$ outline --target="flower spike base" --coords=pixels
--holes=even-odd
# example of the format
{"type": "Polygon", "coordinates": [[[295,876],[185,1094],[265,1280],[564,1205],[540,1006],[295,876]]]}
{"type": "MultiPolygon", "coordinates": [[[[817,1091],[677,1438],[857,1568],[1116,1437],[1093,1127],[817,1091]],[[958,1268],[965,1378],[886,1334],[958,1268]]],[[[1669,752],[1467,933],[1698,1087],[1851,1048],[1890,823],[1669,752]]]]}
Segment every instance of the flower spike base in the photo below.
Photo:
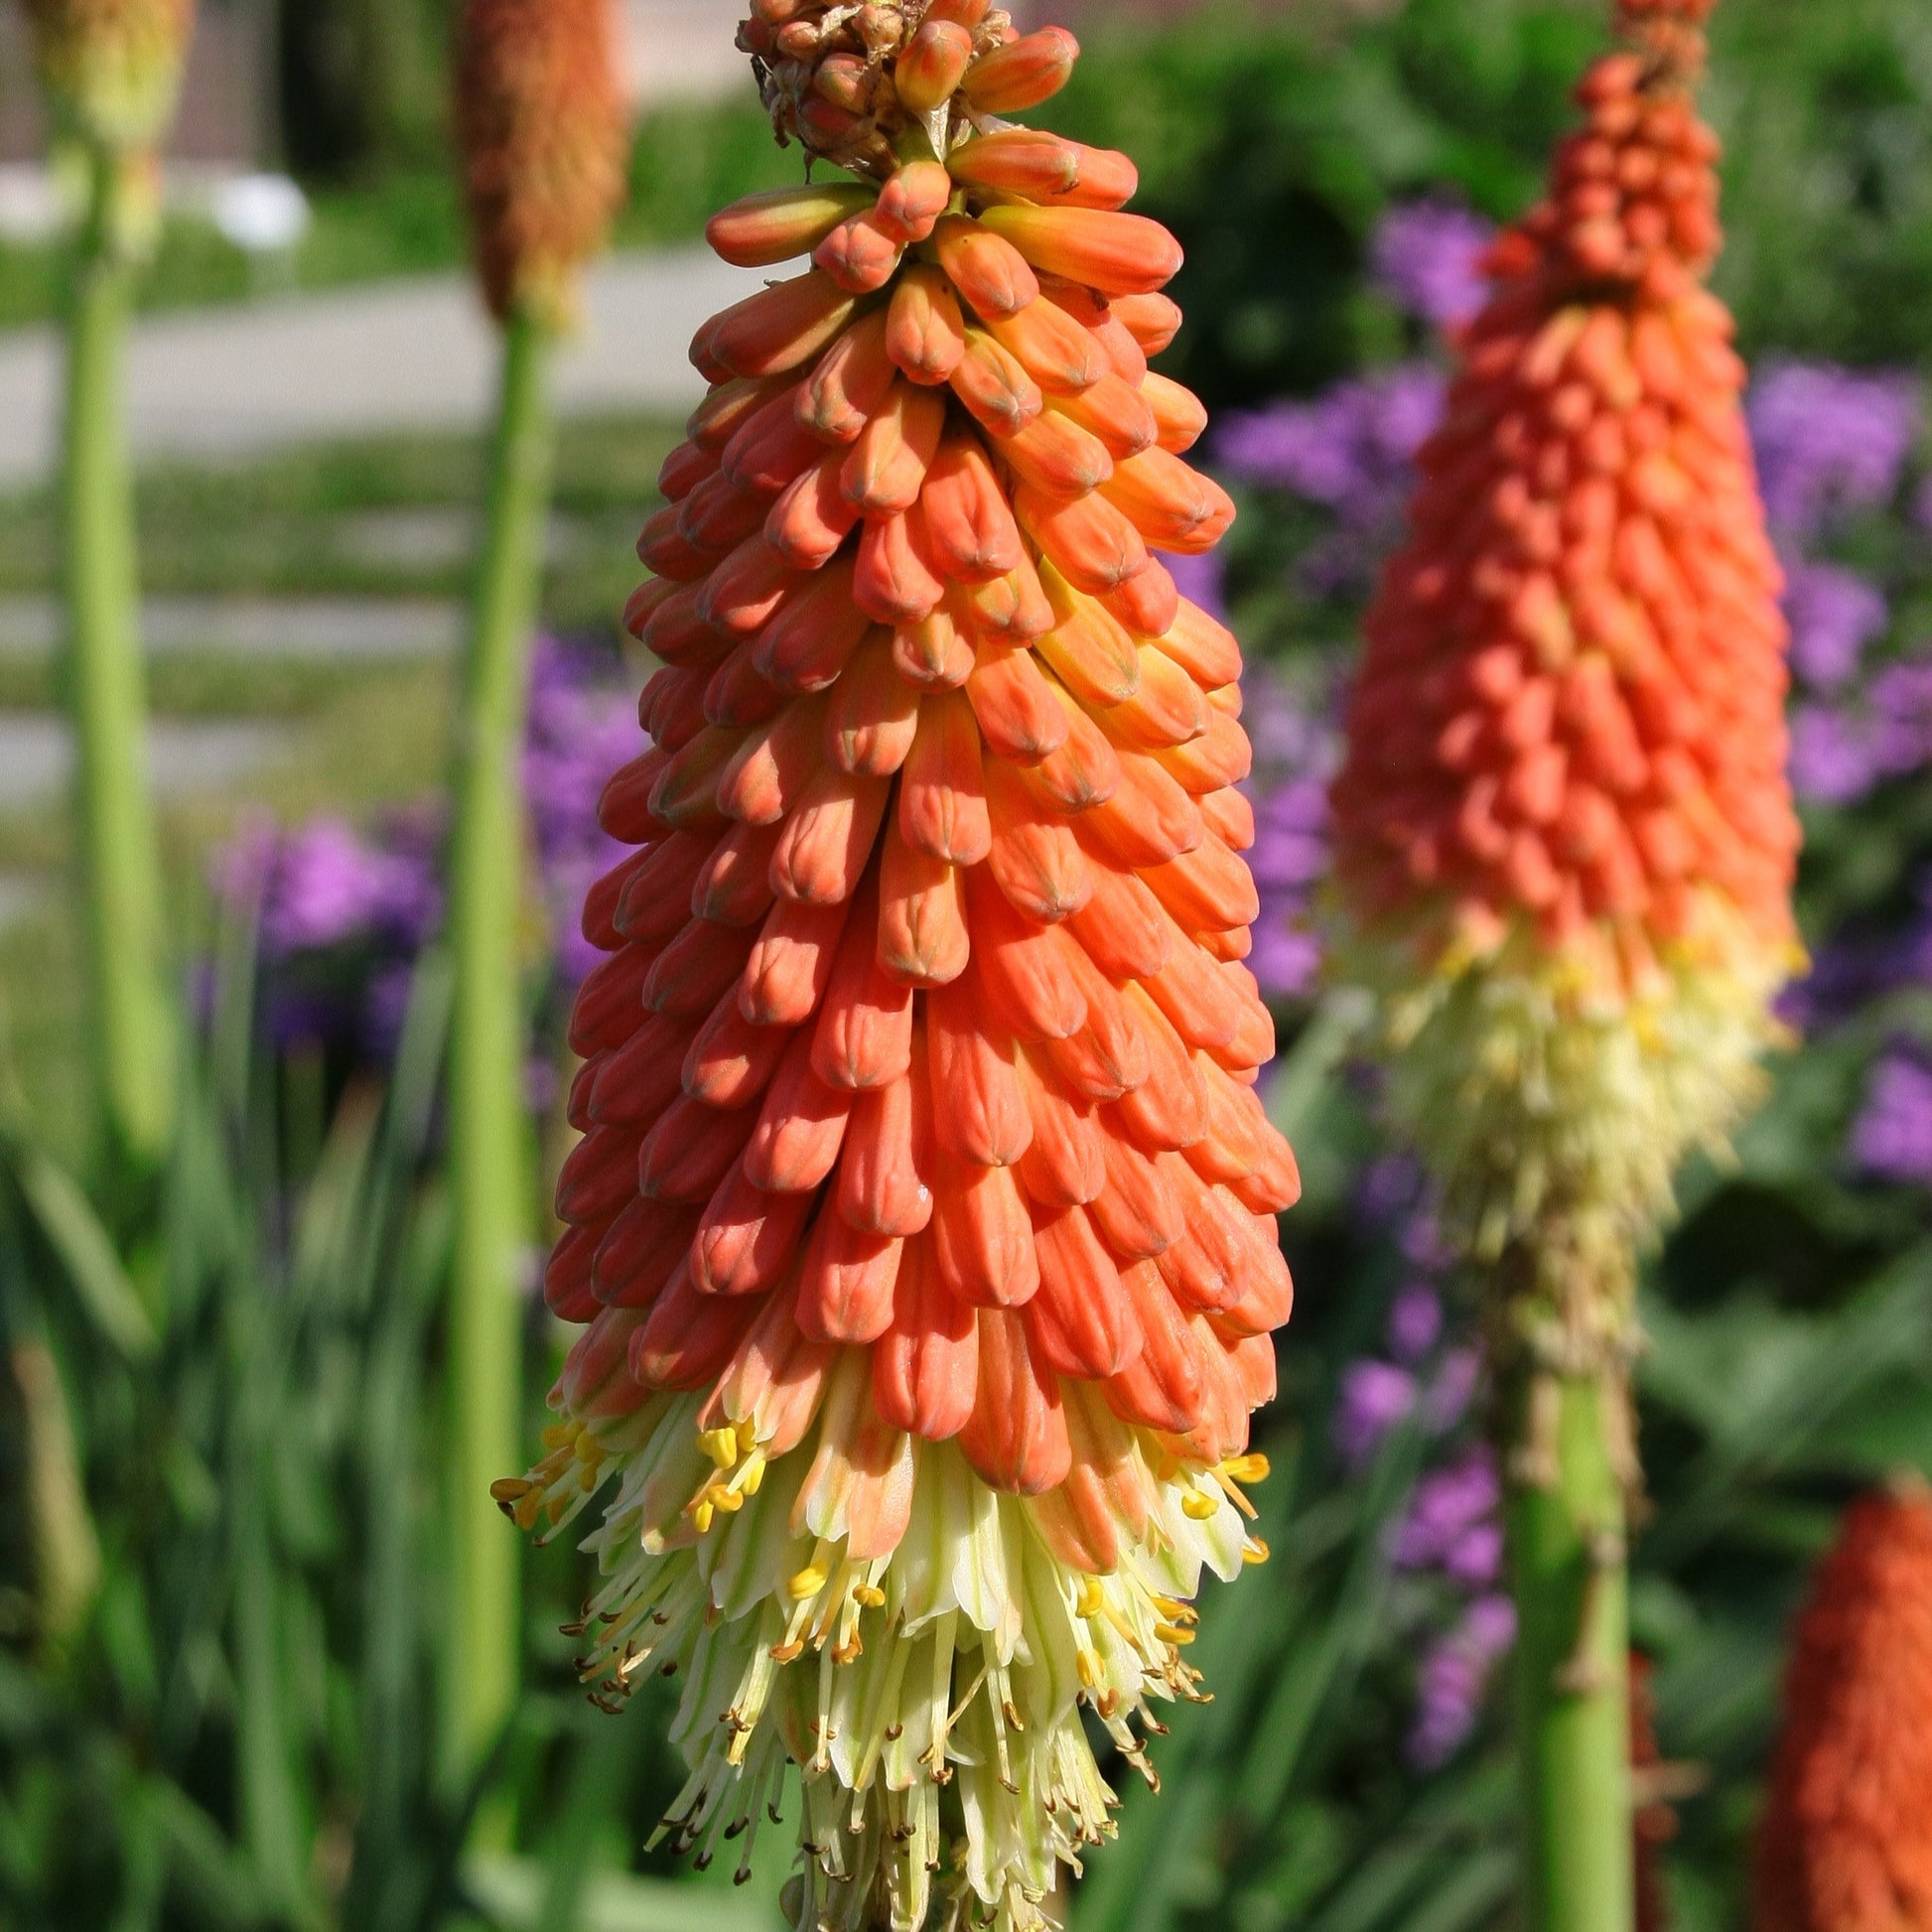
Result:
{"type": "Polygon", "coordinates": [[[976,0],[849,7],[767,0],[742,30],[780,131],[848,171],[721,213],[713,245],[747,267],[814,259],[704,327],[692,354],[714,387],[666,467],[628,622],[661,664],[640,703],[652,747],[612,780],[603,821],[639,851],[590,895],[585,932],[609,953],[575,1011],[577,1148],[562,1175],[549,1304],[586,1327],[558,1386],[547,1459],[496,1493],[519,1522],[554,1534],[598,1498],[602,1588],[585,1610],[583,1671],[608,1703],[664,1668],[686,1681],[676,1732],[693,1774],[665,1829],[707,1859],[800,1785],[802,1864],[785,1903],[795,1926],[919,1928],[942,1896],[955,1924],[1034,1928],[1059,1871],[1111,1829],[1084,1709],[1138,1766],[1160,1700],[1200,1695],[1185,1658],[1198,1583],[1265,1554],[1247,1534],[1248,1416],[1276,1387],[1271,1339],[1293,1297],[1273,1218],[1299,1191],[1293,1159],[1255,1097],[1273,1027],[1242,962],[1255,909],[1236,645],[1177,592],[1159,554],[1211,547],[1232,505],[1181,458],[1205,422],[1195,400],[1146,367],[1179,321],[1160,290],[1179,261],[1165,230],[1127,212],[1132,164],[999,119],[1055,91],[1076,50],[1057,30],[1023,38],[976,0]]]}
{"type": "Polygon", "coordinates": [[[1618,51],[1596,63],[1578,89],[1587,124],[1560,147],[1548,198],[1501,237],[1490,258],[1491,299],[1463,336],[1444,426],[1424,449],[1410,538],[1381,585],[1349,723],[1349,756],[1334,789],[1344,968],[1379,996],[1394,1107],[1442,1178],[1451,1226],[1484,1281],[1498,1428],[1511,1481],[1528,1851],[1526,1923],[1541,1932],[1623,1932],[1630,1908],[1623,1562],[1625,1498],[1638,1479],[1627,1409],[1636,1252],[1669,1214],[1674,1169],[1692,1148],[1717,1146],[1758,1090],[1757,1056],[1780,1036],[1769,1003],[1796,958],[1788,898],[1798,836],[1784,775],[1784,626],[1741,414],[1728,316],[1701,284],[1719,246],[1714,138],[1694,111],[1710,0],[1621,0],[1618,51]]]}

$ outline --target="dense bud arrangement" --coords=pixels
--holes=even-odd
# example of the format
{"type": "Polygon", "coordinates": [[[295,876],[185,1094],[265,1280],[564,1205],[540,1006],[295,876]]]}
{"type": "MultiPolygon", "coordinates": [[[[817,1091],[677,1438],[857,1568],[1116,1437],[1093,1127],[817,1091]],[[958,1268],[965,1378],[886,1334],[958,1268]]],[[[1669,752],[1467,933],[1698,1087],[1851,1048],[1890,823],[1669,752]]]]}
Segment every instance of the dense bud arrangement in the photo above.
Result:
{"type": "Polygon", "coordinates": [[[1335,785],[1340,889],[1352,925],[1347,966],[1382,995],[1396,1102],[1445,1175],[1466,1239],[1487,1259],[1535,1225],[1563,1268],[1613,1333],[1575,1341],[1614,1339],[1629,1246],[1667,1211],[1673,1168],[1691,1145],[1719,1140],[1754,1086],[1754,1058],[1775,1034],[1767,1003],[1795,959],[1788,897],[1798,835],[1784,775],[1784,623],[1738,399],[1743,379],[1725,312],[1701,284],[1719,246],[1713,139],[1691,102],[1708,3],[1626,0],[1623,48],[1597,62],[1578,89],[1587,120],[1559,149],[1550,195],[1495,244],[1488,304],[1464,335],[1444,425],[1424,448],[1410,536],[1381,585],[1349,723],[1349,759],[1335,785]]]}
{"type": "Polygon", "coordinates": [[[194,28],[194,0],[24,0],[42,81],[57,116],[84,139],[114,150],[142,149],[156,143],[173,117],[185,55],[194,28]]]}
{"type": "Polygon", "coordinates": [[[754,198],[713,221],[713,245],[741,265],[815,260],[708,323],[691,351],[713,388],[666,467],[627,622],[661,664],[640,701],[651,747],[611,781],[602,821],[638,852],[591,894],[584,930],[609,955],[578,1002],[572,1119],[585,1136],[563,1172],[549,1305],[587,1329],[561,1380],[549,1458],[497,1494],[525,1526],[559,1526],[614,1482],[594,1539],[607,1580],[585,1616],[585,1675],[611,1700],[661,1666],[690,1673],[677,1732],[694,1774],[666,1828],[706,1852],[756,1821],[798,1766],[804,1860],[786,1908],[798,1927],[924,1926],[939,1872],[957,1924],[1035,1927],[1057,1865],[1106,1833],[1112,1803],[1079,1719],[1087,1706],[1137,1765],[1154,1699],[1196,1694],[1184,1657],[1202,1569],[1227,1577],[1265,1552],[1245,1534],[1248,1415],[1275,1392],[1272,1341],[1293,1298],[1273,1218],[1299,1191],[1293,1158],[1254,1091],[1274,1031],[1243,961],[1256,908],[1236,642],[1178,594],[1159,554],[1211,547],[1233,506],[1181,457],[1205,425],[1198,403],[1146,366],[1179,322],[1161,289],[1179,259],[1165,229],[1117,209],[1136,180],[1126,158],[979,120],[974,95],[1011,102],[1046,91],[1037,58],[980,6],[763,7],[746,32],[787,101],[809,57],[891,17],[858,100],[923,103],[869,175],[754,198]]]}
{"type": "Polygon", "coordinates": [[[755,58],[764,99],[781,142],[795,140],[837,165],[882,181],[895,174],[908,131],[923,137],[924,152],[944,157],[964,136],[996,126],[994,118],[1037,105],[1065,84],[1078,51],[1072,36],[1058,27],[1017,37],[1009,14],[983,0],[759,0],[740,32],[739,45],[755,58]]]}
{"type": "Polygon", "coordinates": [[[1860,1501],[1848,1514],[1798,1626],[1786,1683],[1786,1713],[1757,1847],[1755,1932],[1909,1932],[1932,1926],[1932,1497],[1915,1482],[1860,1501]]]}
{"type": "Polygon", "coordinates": [[[601,249],[623,195],[627,131],[611,0],[467,0],[459,24],[455,114],[474,248],[485,298],[499,321],[521,310],[553,326],[568,322],[575,308],[577,273],[601,249]]]}

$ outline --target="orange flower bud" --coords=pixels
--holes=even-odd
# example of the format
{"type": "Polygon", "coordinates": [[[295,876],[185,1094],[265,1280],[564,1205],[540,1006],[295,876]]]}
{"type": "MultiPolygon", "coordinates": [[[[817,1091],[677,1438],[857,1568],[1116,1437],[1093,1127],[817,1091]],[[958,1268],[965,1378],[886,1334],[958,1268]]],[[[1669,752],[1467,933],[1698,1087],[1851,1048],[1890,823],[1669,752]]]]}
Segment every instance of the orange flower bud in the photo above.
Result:
{"type": "Polygon", "coordinates": [[[1034,267],[1112,295],[1129,296],[1156,293],[1180,269],[1182,258],[1179,246],[1162,224],[1134,214],[1081,207],[1043,207],[1008,204],[988,208],[980,219],[989,230],[1011,242],[1034,267]]]}
{"type": "Polygon", "coordinates": [[[1051,97],[1067,83],[1079,52],[1077,41],[1063,28],[1047,28],[1012,42],[984,56],[964,74],[963,91],[972,105],[982,113],[1007,114],[1024,111],[1051,97]]]}
{"type": "Polygon", "coordinates": [[[714,251],[731,264],[747,268],[768,266],[813,251],[827,235],[849,217],[874,206],[873,193],[858,184],[825,185],[771,191],[748,197],[711,218],[705,233],[714,251]]]}
{"type": "Polygon", "coordinates": [[[974,53],[973,36],[964,26],[943,20],[923,22],[899,57],[893,75],[900,105],[914,115],[930,114],[951,96],[960,83],[974,53]]]}
{"type": "Polygon", "coordinates": [[[1042,205],[1114,209],[1123,206],[1138,191],[1138,172],[1129,157],[1109,150],[1097,150],[1046,133],[1010,127],[964,143],[950,154],[945,162],[952,179],[969,187],[1019,195],[1042,205]]]}

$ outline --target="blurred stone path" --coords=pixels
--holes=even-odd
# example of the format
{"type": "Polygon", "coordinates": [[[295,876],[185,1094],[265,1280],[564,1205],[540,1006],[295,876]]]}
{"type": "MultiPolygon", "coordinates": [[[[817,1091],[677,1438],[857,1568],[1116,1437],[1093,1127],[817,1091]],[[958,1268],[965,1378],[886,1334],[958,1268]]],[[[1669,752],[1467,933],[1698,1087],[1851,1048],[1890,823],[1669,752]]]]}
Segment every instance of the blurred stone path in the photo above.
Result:
{"type": "MultiPolygon", "coordinates": [[[[159,718],[149,723],[148,750],[153,788],[162,797],[225,786],[253,773],[281,751],[289,734],[272,723],[243,719],[193,721],[159,718]]],[[[63,719],[44,713],[0,712],[0,809],[19,809],[57,798],[71,780],[73,758],[71,731],[63,719]]]]}
{"type": "MultiPolygon", "coordinates": [[[[131,433],[137,460],[254,454],[289,445],[400,430],[448,430],[481,425],[491,407],[497,356],[494,335],[465,275],[453,273],[326,294],[275,298],[245,306],[153,317],[137,325],[131,359],[131,433]]],[[[688,341],[705,318],[759,286],[760,276],[732,268],[698,248],[614,257],[589,278],[584,327],[558,353],[555,387],[562,413],[686,411],[704,390],[687,357],[688,341]]],[[[0,334],[0,489],[31,484],[47,476],[53,459],[59,407],[60,361],[55,334],[45,328],[0,334]]]]}
{"type": "MultiPolygon", "coordinates": [[[[464,618],[460,604],[433,599],[339,598],[154,598],[143,603],[143,640],[151,654],[199,652],[264,660],[392,662],[434,656],[456,646],[464,618]]],[[[0,597],[0,658],[44,656],[58,646],[62,623],[59,603],[50,596],[0,597]]]]}

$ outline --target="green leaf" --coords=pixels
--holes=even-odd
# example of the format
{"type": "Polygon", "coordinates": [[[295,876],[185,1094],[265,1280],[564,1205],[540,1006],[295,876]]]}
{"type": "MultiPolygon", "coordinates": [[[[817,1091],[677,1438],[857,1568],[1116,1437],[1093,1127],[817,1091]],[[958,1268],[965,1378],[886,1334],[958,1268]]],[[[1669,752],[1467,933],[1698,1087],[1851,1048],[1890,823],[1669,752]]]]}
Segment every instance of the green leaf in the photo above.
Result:
{"type": "Polygon", "coordinates": [[[23,1205],[60,1262],[80,1307],[99,1334],[129,1363],[151,1359],[159,1346],[156,1331],[136,1287],[120,1261],[113,1241],[77,1184],[54,1160],[20,1133],[0,1129],[0,1141],[23,1205]]]}

